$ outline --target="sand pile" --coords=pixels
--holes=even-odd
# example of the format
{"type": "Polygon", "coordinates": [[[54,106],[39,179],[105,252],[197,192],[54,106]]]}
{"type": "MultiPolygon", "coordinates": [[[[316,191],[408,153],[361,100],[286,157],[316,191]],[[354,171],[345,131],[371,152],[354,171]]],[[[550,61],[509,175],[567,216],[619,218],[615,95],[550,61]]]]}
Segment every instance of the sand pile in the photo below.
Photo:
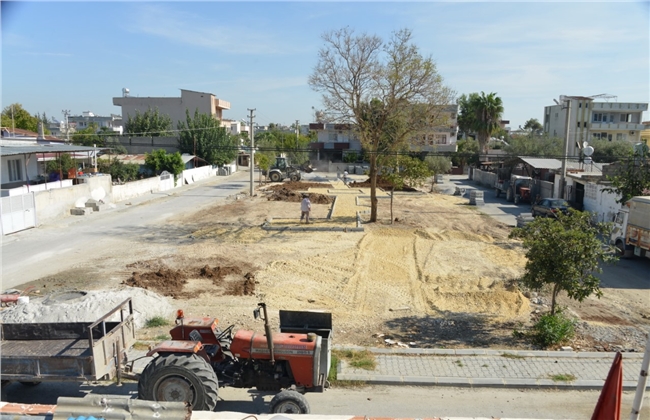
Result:
{"type": "Polygon", "coordinates": [[[95,321],[128,298],[132,299],[133,303],[134,317],[136,328],[142,328],[148,319],[158,316],[170,319],[174,316],[174,309],[166,298],[148,290],[130,287],[112,289],[89,291],[77,291],[61,292],[40,298],[31,298],[29,303],[9,308],[0,312],[0,318],[3,323],[70,322],[91,322],[95,321]]]}

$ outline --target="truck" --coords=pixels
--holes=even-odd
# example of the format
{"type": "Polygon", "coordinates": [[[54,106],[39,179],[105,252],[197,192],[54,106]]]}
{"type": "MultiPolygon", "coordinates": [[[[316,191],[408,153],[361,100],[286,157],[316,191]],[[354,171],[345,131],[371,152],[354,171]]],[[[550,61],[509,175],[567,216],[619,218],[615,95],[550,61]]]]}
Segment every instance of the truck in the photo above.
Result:
{"type": "Polygon", "coordinates": [[[503,191],[506,195],[506,200],[515,204],[519,204],[521,202],[531,203],[531,188],[532,178],[527,176],[515,175],[514,174],[506,177],[504,172],[497,171],[497,179],[495,183],[495,192],[497,199],[503,191]]]}
{"type": "Polygon", "coordinates": [[[132,303],[130,297],[94,322],[19,323],[1,323],[0,330],[2,339],[0,343],[0,373],[3,387],[8,382],[15,381],[31,385],[36,385],[46,381],[92,381],[116,379],[120,382],[126,367],[127,351],[136,342],[132,303]]]}
{"type": "Polygon", "coordinates": [[[614,217],[614,224],[610,238],[610,244],[615,246],[620,257],[627,258],[634,256],[650,258],[650,196],[635,196],[628,200],[621,208],[614,217]]]}

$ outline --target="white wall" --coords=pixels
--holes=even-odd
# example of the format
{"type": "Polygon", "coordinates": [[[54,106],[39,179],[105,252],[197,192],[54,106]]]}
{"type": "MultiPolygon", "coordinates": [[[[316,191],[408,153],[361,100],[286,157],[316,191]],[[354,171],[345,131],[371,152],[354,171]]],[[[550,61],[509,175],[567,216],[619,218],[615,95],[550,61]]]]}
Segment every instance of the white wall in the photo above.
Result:
{"type": "Polygon", "coordinates": [[[35,204],[38,223],[41,223],[70,215],[70,209],[82,206],[90,199],[101,200],[105,200],[111,189],[111,177],[108,175],[99,175],[88,179],[85,183],[65,188],[52,189],[45,191],[40,191],[35,193],[35,204]]]}
{"type": "Polygon", "coordinates": [[[158,192],[160,191],[160,177],[153,177],[136,181],[128,182],[122,185],[112,185],[111,202],[118,202],[143,195],[158,192]]]}
{"type": "Polygon", "coordinates": [[[33,180],[37,178],[39,174],[37,157],[34,153],[29,155],[24,155],[2,156],[0,163],[1,172],[0,179],[0,184],[5,184],[30,180],[33,180]],[[12,181],[9,180],[9,168],[8,161],[11,160],[20,160],[21,175],[21,179],[12,181]]]}
{"type": "Polygon", "coordinates": [[[594,221],[599,222],[611,222],[614,216],[622,206],[615,200],[619,197],[612,193],[602,191],[607,187],[603,185],[592,183],[585,183],[585,192],[583,202],[583,210],[591,212],[594,216],[594,221]]]}

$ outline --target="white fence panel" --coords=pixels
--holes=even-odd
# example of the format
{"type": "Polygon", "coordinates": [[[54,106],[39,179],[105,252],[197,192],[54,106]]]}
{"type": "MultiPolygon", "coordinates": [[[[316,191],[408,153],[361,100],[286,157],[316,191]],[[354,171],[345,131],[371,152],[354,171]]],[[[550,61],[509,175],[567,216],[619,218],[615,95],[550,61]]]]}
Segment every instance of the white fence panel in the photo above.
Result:
{"type": "Polygon", "coordinates": [[[18,195],[0,198],[0,207],[2,234],[4,235],[31,228],[36,226],[36,215],[34,193],[18,195]]]}

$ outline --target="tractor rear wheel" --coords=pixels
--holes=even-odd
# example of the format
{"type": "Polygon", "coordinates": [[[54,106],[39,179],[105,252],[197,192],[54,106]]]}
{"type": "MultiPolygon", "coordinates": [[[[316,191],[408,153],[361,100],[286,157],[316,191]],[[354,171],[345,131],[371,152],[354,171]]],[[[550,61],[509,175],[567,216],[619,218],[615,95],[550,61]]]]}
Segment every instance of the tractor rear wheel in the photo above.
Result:
{"type": "Polygon", "coordinates": [[[270,403],[270,409],[271,413],[280,413],[303,414],[310,414],[310,408],[307,399],[302,395],[296,391],[290,390],[285,390],[275,395],[270,403]]]}
{"type": "Polygon", "coordinates": [[[144,400],[159,401],[168,401],[187,402],[191,404],[193,410],[204,411],[213,411],[217,403],[218,393],[218,379],[212,367],[202,358],[195,354],[167,354],[159,356],[147,365],[141,375],[138,384],[139,398],[144,400]]]}
{"type": "Polygon", "coordinates": [[[272,182],[278,182],[282,181],[282,176],[279,172],[275,171],[270,173],[269,177],[272,182]]]}

